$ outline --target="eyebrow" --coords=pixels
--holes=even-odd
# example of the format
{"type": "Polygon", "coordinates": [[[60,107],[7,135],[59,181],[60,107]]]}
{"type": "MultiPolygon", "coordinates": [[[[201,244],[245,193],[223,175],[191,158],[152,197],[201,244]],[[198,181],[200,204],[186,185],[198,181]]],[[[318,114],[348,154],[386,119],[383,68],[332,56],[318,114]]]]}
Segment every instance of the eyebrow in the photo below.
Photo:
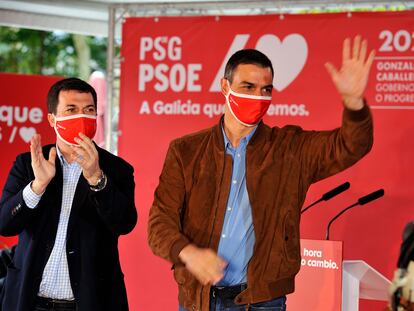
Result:
{"type": "MultiPolygon", "coordinates": [[[[69,104],[64,107],[66,108],[73,108],[78,106],[74,104],[73,104],[69,104]]],[[[92,107],[95,108],[95,105],[94,104],[90,104],[84,107],[81,108],[83,109],[92,107]]]]}
{"type": "Polygon", "coordinates": [[[240,84],[245,84],[250,86],[254,86],[256,84],[246,81],[241,81],[240,84]]]}
{"type": "MultiPolygon", "coordinates": [[[[246,81],[241,81],[240,84],[244,84],[246,85],[253,86],[256,84],[246,81]]],[[[267,85],[266,85],[263,87],[261,88],[272,88],[273,90],[273,84],[269,84],[267,85]]]]}

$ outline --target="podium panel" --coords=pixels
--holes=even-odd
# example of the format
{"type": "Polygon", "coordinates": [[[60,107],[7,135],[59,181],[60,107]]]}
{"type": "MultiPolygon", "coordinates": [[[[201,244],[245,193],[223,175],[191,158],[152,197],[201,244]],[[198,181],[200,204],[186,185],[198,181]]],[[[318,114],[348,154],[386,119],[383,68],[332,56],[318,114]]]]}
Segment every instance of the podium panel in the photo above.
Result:
{"type": "Polygon", "coordinates": [[[358,311],[359,307],[359,298],[371,300],[388,301],[388,290],[391,284],[391,282],[376,270],[362,260],[351,260],[343,262],[343,294],[342,311],[358,311]]]}
{"type": "Polygon", "coordinates": [[[301,269],[296,277],[295,284],[295,293],[288,295],[287,306],[289,311],[301,311],[305,309],[309,311],[359,311],[359,298],[366,299],[384,301],[388,301],[388,290],[391,282],[380,273],[364,261],[360,260],[351,260],[343,261],[343,245],[342,241],[311,240],[301,239],[301,254],[302,258],[301,269]]]}
{"type": "Polygon", "coordinates": [[[296,277],[295,286],[295,292],[287,296],[287,307],[289,311],[303,311],[304,307],[308,311],[341,311],[342,269],[342,241],[311,240],[301,239],[301,257],[302,255],[301,269],[296,277]]]}

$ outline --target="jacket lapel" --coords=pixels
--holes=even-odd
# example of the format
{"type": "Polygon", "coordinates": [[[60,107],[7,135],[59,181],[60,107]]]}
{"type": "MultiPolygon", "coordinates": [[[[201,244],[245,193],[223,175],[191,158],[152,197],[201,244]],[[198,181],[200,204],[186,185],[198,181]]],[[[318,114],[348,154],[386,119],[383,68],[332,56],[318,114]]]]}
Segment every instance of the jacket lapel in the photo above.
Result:
{"type": "MultiPolygon", "coordinates": [[[[39,230],[44,230],[47,226],[47,231],[52,233],[51,236],[55,236],[57,231],[62,201],[62,186],[63,180],[62,171],[60,163],[60,159],[56,158],[55,165],[56,172],[54,176],[47,187],[45,193],[42,197],[39,203],[39,208],[44,209],[43,216],[44,217],[43,222],[44,226],[38,226],[39,230]]],[[[50,148],[55,145],[47,145],[43,150],[45,158],[48,158],[50,148]]]]}
{"type": "MultiPolygon", "coordinates": [[[[79,213],[82,208],[84,208],[85,202],[88,198],[91,191],[89,185],[84,177],[82,171],[77,184],[72,204],[71,212],[68,225],[67,234],[68,239],[76,224],[79,213]]],[[[94,143],[99,155],[100,168],[104,167],[103,166],[103,153],[98,146],[94,143]]]]}
{"type": "Polygon", "coordinates": [[[87,199],[89,191],[89,186],[85,178],[84,178],[82,173],[81,172],[77,185],[72,203],[71,211],[68,225],[67,234],[67,240],[76,224],[76,220],[78,219],[78,215],[80,210],[84,204],[87,199]]]}

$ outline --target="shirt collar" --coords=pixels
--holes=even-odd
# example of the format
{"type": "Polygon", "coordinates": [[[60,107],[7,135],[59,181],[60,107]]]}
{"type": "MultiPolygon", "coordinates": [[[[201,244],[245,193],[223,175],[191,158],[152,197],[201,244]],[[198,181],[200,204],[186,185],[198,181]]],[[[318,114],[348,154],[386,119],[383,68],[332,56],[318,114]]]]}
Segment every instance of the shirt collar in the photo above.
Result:
{"type": "MultiPolygon", "coordinates": [[[[239,147],[242,146],[246,146],[254,134],[257,128],[257,125],[255,125],[252,131],[247,135],[241,139],[239,147]]],[[[233,148],[233,147],[225,132],[224,127],[224,121],[222,121],[221,124],[221,128],[223,135],[224,139],[224,143],[225,149],[229,148],[233,148]]]]}
{"type": "Polygon", "coordinates": [[[62,153],[59,148],[57,144],[56,145],[57,155],[60,161],[62,166],[71,166],[73,165],[78,166],[79,164],[75,161],[71,163],[67,162],[67,161],[62,153]]]}
{"type": "Polygon", "coordinates": [[[68,164],[68,163],[61,152],[57,144],[56,145],[57,155],[62,165],[64,165],[68,164]]]}

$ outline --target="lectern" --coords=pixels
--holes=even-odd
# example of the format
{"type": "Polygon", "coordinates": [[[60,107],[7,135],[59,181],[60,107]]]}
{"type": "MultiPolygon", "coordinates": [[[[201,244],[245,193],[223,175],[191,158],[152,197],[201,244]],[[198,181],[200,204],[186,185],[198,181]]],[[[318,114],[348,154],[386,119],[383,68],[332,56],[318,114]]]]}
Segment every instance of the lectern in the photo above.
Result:
{"type": "Polygon", "coordinates": [[[388,292],[391,282],[380,273],[364,261],[360,260],[345,260],[343,263],[342,290],[342,311],[358,311],[359,301],[360,298],[364,299],[384,301],[388,301],[388,292]]]}
{"type": "Polygon", "coordinates": [[[364,261],[360,260],[347,260],[343,261],[343,243],[339,241],[313,240],[301,239],[301,254],[302,258],[301,269],[296,278],[295,285],[295,293],[288,295],[287,306],[289,311],[303,311],[304,307],[308,311],[358,311],[359,299],[367,299],[384,301],[388,301],[388,289],[391,282],[364,261]]]}

